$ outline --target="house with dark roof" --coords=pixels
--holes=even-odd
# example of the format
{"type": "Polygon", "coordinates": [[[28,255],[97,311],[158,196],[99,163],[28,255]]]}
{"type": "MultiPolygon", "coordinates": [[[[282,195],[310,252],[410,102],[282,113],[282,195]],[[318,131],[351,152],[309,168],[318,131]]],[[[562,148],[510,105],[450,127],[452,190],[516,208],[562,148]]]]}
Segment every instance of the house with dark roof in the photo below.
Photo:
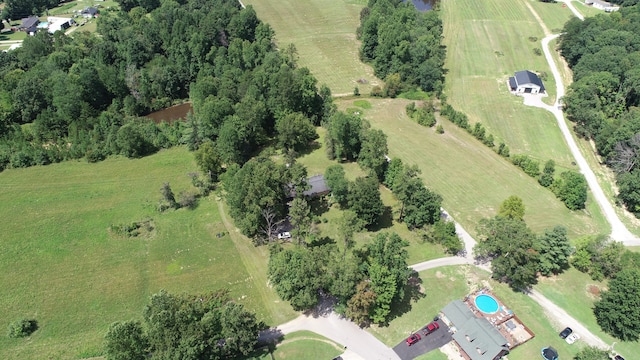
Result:
{"type": "Polygon", "coordinates": [[[508,354],[510,345],[503,335],[485,318],[480,318],[475,316],[467,305],[462,300],[454,300],[445,306],[442,311],[446,323],[451,324],[451,328],[453,332],[452,336],[455,342],[466,357],[471,360],[497,360],[508,354]]]}
{"type": "Polygon", "coordinates": [[[98,15],[98,11],[96,8],[92,7],[88,7],[81,11],[81,15],[86,18],[93,18],[97,16],[98,15]]]}
{"type": "Polygon", "coordinates": [[[521,71],[515,72],[515,76],[509,78],[509,84],[511,91],[517,94],[525,93],[536,94],[541,94],[545,93],[545,89],[543,84],[540,78],[533,72],[526,70],[521,71]]]}
{"type": "Polygon", "coordinates": [[[40,22],[39,18],[34,16],[30,16],[30,17],[21,19],[21,24],[18,30],[20,30],[24,31],[30,34],[34,34],[37,30],[37,27],[40,22]]]}
{"type": "MultiPolygon", "coordinates": [[[[331,191],[326,182],[323,175],[316,175],[305,179],[310,188],[302,193],[308,197],[315,197],[322,196],[327,194],[331,191]]],[[[293,198],[297,195],[293,185],[289,183],[289,197],[293,198]]]]}

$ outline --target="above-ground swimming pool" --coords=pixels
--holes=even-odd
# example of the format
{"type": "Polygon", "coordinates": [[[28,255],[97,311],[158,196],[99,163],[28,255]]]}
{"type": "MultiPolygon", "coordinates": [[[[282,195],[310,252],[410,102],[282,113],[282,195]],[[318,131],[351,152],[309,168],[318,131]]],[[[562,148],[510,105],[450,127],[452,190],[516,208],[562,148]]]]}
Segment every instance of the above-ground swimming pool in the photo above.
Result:
{"type": "Polygon", "coordinates": [[[475,297],[475,304],[478,309],[484,313],[491,314],[497,312],[499,307],[496,299],[489,295],[483,294],[475,297]]]}

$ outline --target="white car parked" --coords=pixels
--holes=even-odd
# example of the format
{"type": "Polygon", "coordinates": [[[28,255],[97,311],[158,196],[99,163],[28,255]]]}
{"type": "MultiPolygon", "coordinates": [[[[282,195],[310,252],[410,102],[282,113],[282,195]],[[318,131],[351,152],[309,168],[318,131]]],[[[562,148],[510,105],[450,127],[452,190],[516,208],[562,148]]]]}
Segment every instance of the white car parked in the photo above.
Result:
{"type": "Polygon", "coordinates": [[[291,234],[288,232],[283,232],[278,234],[278,239],[287,239],[291,238],[291,234]]]}
{"type": "Polygon", "coordinates": [[[568,344],[572,344],[579,339],[580,339],[580,336],[576,333],[574,332],[565,338],[565,340],[568,344]]]}

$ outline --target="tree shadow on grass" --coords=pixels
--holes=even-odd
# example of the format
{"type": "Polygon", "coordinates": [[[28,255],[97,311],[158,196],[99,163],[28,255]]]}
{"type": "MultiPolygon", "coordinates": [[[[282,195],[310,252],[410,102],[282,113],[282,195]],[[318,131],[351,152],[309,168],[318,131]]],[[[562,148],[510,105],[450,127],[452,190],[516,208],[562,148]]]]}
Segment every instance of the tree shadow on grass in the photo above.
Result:
{"type": "Polygon", "coordinates": [[[414,271],[411,275],[404,289],[405,294],[402,300],[394,302],[391,306],[391,312],[386,323],[381,326],[388,326],[388,323],[394,319],[399,317],[412,310],[412,304],[422,298],[427,296],[425,293],[421,292],[422,284],[422,280],[417,272],[414,271]]]}
{"type": "Polygon", "coordinates": [[[314,238],[308,243],[308,247],[316,247],[325,245],[330,244],[335,244],[335,240],[329,237],[325,236],[323,237],[314,238]]]}
{"type": "Polygon", "coordinates": [[[385,205],[383,213],[379,217],[376,223],[368,227],[369,230],[373,232],[392,227],[393,225],[393,214],[392,207],[385,205]]]}
{"type": "Polygon", "coordinates": [[[330,207],[327,198],[324,196],[320,197],[314,197],[309,199],[309,204],[311,209],[311,213],[315,216],[320,216],[329,211],[330,207]]]}
{"type": "Polygon", "coordinates": [[[313,152],[316,150],[321,148],[322,144],[320,144],[317,140],[312,142],[307,146],[303,149],[296,153],[296,157],[299,157],[311,154],[313,152]]]}

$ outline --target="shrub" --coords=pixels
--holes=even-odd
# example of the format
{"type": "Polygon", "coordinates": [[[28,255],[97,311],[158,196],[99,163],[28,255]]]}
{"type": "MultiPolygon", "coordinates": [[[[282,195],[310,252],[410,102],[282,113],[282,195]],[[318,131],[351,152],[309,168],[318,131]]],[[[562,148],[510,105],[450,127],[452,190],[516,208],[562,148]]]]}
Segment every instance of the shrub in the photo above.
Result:
{"type": "Polygon", "coordinates": [[[195,196],[197,195],[192,192],[188,191],[181,191],[178,195],[178,203],[181,208],[187,208],[192,209],[196,206],[197,202],[197,197],[195,196]]]}
{"type": "Polygon", "coordinates": [[[438,124],[436,128],[436,132],[439,134],[443,134],[444,133],[444,129],[442,125],[440,124],[438,124]]]}
{"type": "Polygon", "coordinates": [[[38,325],[36,320],[32,319],[21,319],[11,323],[8,328],[8,336],[12,338],[18,338],[25,337],[30,335],[38,329],[38,325]]]}

